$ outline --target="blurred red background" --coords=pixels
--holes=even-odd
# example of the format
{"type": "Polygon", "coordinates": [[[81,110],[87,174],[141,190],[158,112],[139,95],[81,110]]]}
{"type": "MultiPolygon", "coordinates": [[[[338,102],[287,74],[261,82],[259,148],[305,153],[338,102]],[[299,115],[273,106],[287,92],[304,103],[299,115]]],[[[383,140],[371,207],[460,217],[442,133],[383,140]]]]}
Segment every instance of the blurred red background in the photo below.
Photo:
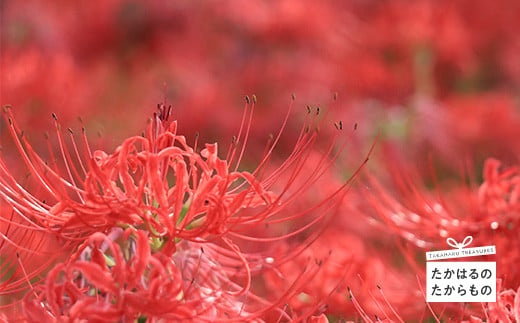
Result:
{"type": "Polygon", "coordinates": [[[76,117],[81,115],[92,135],[99,131],[109,135],[108,144],[115,146],[124,137],[141,131],[145,119],[165,97],[173,106],[182,131],[189,136],[198,131],[203,139],[230,138],[236,130],[245,95],[256,94],[260,103],[255,116],[255,131],[263,134],[275,130],[288,104],[291,92],[297,94],[299,111],[293,119],[299,122],[303,118],[305,105],[328,105],[335,91],[339,93],[338,116],[349,124],[360,123],[369,139],[381,128],[388,141],[406,144],[399,148],[414,156],[433,151],[437,159],[445,158],[448,165],[456,158],[471,157],[481,161],[489,155],[510,159],[517,156],[513,151],[518,130],[518,93],[520,81],[520,39],[518,35],[520,4],[514,0],[488,1],[294,1],[208,1],[201,3],[190,1],[134,1],[118,0],[81,2],[59,1],[5,1],[1,3],[1,104],[12,104],[22,124],[33,134],[48,128],[51,110],[72,127],[76,117]]]}

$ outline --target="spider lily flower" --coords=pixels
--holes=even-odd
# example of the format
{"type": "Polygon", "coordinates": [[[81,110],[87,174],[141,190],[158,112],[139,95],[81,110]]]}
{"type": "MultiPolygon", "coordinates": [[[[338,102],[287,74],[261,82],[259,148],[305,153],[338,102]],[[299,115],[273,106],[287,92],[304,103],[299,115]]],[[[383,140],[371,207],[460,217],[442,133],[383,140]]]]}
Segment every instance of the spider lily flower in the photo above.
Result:
{"type": "MultiPolygon", "coordinates": [[[[514,229],[518,226],[519,166],[504,167],[502,163],[495,159],[489,158],[484,164],[482,185],[475,187],[467,187],[464,183],[451,188],[450,194],[441,194],[434,196],[418,186],[410,177],[403,173],[399,180],[403,198],[399,200],[395,198],[372,176],[369,180],[373,188],[374,194],[366,194],[378,215],[394,233],[409,241],[419,249],[428,249],[445,247],[446,238],[472,235],[478,244],[483,245],[495,244],[498,252],[509,252],[518,239],[514,229]]],[[[510,270],[515,267],[503,266],[509,269],[508,276],[516,283],[520,282],[520,273],[510,270]]],[[[497,261],[509,262],[514,259],[518,260],[518,256],[512,253],[506,257],[497,257],[497,261]]]]}
{"type": "MultiPolygon", "coordinates": [[[[171,108],[160,104],[144,135],[127,138],[113,153],[91,150],[83,128],[80,142],[76,141],[73,131],[69,129],[70,145],[65,139],[66,135],[54,114],[59,154],[57,159],[47,136],[51,162],[45,162],[30,144],[15,121],[11,108],[4,108],[4,116],[15,145],[37,189],[31,189],[20,184],[12,173],[4,158],[0,158],[0,196],[10,207],[19,220],[11,222],[2,214],[2,221],[19,230],[34,230],[53,237],[61,242],[63,253],[71,256],[51,269],[46,278],[33,281],[47,271],[44,267],[30,272],[28,264],[18,262],[19,273],[14,281],[1,281],[3,290],[13,290],[15,284],[29,289],[23,303],[26,318],[46,317],[50,320],[64,315],[70,318],[131,317],[135,319],[147,312],[140,304],[153,304],[167,312],[157,309],[152,312],[167,319],[194,318],[211,320],[222,315],[230,319],[259,318],[270,310],[283,319],[291,318],[280,306],[300,289],[304,281],[314,276],[318,267],[305,267],[279,298],[267,300],[252,290],[253,277],[259,272],[276,269],[284,262],[305,250],[318,236],[359,173],[367,158],[351,178],[339,185],[324,199],[303,210],[293,207],[330,169],[350,138],[337,144],[343,126],[341,121],[320,158],[311,159],[318,136],[318,129],[325,123],[310,109],[293,150],[287,159],[275,167],[270,166],[276,146],[288,121],[293,100],[279,132],[268,144],[258,166],[252,171],[239,171],[251,128],[256,98],[247,99],[238,135],[233,139],[225,159],[220,158],[217,144],[206,144],[199,153],[196,140],[190,147],[184,136],[177,134],[177,123],[171,119],[171,108]],[[168,299],[178,299],[183,305],[163,307],[160,299],[142,300],[153,295],[147,290],[164,279],[163,275],[169,275],[168,299]],[[276,248],[256,247],[254,252],[243,251],[248,245],[278,243],[306,232],[310,232],[288,251],[276,253],[276,248]],[[125,229],[124,240],[134,246],[123,249],[111,236],[120,229],[125,229]],[[271,232],[264,227],[279,226],[285,223],[298,223],[297,229],[271,232]],[[192,281],[205,281],[192,288],[185,284],[186,279],[192,281]],[[303,172],[304,166],[312,160],[311,171],[303,172]],[[137,308],[133,313],[128,306],[137,308]],[[205,250],[204,257],[198,250],[205,250]]],[[[12,239],[7,231],[2,237],[15,249],[23,249],[22,239],[12,239]]],[[[37,244],[28,253],[42,253],[37,244]]]]}
{"type": "MultiPolygon", "coordinates": [[[[503,305],[513,300],[505,298],[520,287],[520,272],[517,265],[520,260],[517,246],[519,242],[517,231],[518,223],[519,170],[518,165],[506,166],[498,160],[490,158],[485,161],[483,172],[483,182],[478,186],[467,186],[463,180],[460,185],[454,185],[447,195],[443,186],[436,181],[438,195],[434,196],[421,188],[405,174],[397,178],[402,198],[397,200],[373,177],[368,177],[373,190],[367,197],[384,224],[379,230],[389,233],[388,237],[397,236],[403,239],[395,244],[399,254],[419,277],[422,285],[425,285],[424,252],[438,249],[446,249],[446,238],[453,237],[460,240],[469,234],[474,238],[473,246],[485,246],[494,245],[496,249],[496,256],[481,256],[480,260],[492,260],[497,262],[497,276],[501,284],[497,288],[501,296],[497,296],[497,303],[468,305],[464,313],[468,317],[473,314],[489,321],[492,312],[494,316],[490,321],[515,321],[510,319],[515,312],[511,310],[513,306],[503,305]]],[[[451,304],[439,308],[433,303],[431,313],[444,313],[444,316],[459,315],[461,309],[451,304]]]]}
{"type": "Polygon", "coordinates": [[[37,285],[23,300],[23,309],[28,320],[37,321],[42,319],[62,321],[88,320],[107,321],[129,320],[146,318],[153,320],[161,319],[171,321],[202,320],[210,321],[217,318],[248,317],[243,304],[229,294],[223,293],[218,284],[224,284],[223,273],[199,248],[187,248],[170,257],[162,253],[152,253],[146,231],[130,229],[117,229],[106,235],[98,232],[91,235],[79,248],[74,259],[66,263],[58,264],[49,272],[44,284],[37,285]]]}
{"type": "MultiPolygon", "coordinates": [[[[425,306],[431,314],[431,319],[437,322],[450,321],[458,321],[464,323],[501,322],[518,322],[520,318],[520,288],[516,290],[502,288],[502,281],[498,278],[497,283],[498,294],[497,292],[497,302],[487,303],[483,304],[474,308],[467,306],[459,307],[454,311],[448,311],[446,305],[436,312],[432,307],[433,304],[425,304],[425,306]]],[[[349,290],[350,297],[360,317],[367,322],[406,322],[399,310],[393,308],[382,316],[375,315],[363,308],[356,298],[356,296],[349,290]]],[[[391,307],[391,301],[385,298],[385,304],[391,307]]],[[[384,303],[376,301],[380,309],[384,303]]]]}

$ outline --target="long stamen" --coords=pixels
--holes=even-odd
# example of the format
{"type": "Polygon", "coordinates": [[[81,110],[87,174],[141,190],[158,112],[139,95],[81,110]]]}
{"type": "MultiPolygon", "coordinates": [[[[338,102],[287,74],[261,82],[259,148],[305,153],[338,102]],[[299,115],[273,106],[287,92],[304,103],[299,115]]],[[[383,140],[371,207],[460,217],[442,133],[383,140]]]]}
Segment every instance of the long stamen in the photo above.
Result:
{"type": "Polygon", "coordinates": [[[38,298],[38,296],[34,290],[34,288],[31,283],[26,271],[22,262],[20,259],[19,253],[17,251],[16,255],[19,267],[20,267],[28,285],[30,288],[30,289],[36,298],[38,298]]]}

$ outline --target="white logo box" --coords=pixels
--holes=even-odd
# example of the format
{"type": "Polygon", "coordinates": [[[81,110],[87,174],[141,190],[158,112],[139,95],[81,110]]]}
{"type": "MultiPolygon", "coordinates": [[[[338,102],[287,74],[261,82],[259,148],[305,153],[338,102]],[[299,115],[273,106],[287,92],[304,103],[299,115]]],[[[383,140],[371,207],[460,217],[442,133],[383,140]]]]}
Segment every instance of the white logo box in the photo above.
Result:
{"type": "Polygon", "coordinates": [[[426,282],[426,296],[427,302],[496,302],[496,262],[488,261],[464,261],[452,262],[448,261],[436,262],[438,260],[478,256],[496,254],[496,250],[495,246],[489,246],[469,248],[464,248],[472,242],[473,238],[469,236],[464,239],[462,243],[458,243],[452,238],[447,239],[447,244],[457,249],[426,252],[426,273],[427,277],[426,282]]]}

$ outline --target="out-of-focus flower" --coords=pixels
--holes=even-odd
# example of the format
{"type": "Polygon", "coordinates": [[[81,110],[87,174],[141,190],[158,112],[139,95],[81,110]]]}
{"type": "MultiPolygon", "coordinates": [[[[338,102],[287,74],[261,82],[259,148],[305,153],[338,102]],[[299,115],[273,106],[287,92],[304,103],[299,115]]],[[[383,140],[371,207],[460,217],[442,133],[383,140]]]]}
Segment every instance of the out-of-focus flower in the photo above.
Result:
{"type": "MultiPolygon", "coordinates": [[[[360,238],[348,233],[347,229],[338,229],[336,224],[332,224],[313,245],[298,257],[284,264],[281,268],[284,272],[295,274],[310,258],[321,267],[315,278],[306,284],[299,295],[290,301],[289,305],[292,310],[297,312],[312,308],[317,301],[321,301],[326,304],[326,313],[337,318],[345,318],[352,317],[356,312],[357,306],[361,306],[368,312],[384,317],[384,313],[390,312],[392,307],[400,309],[400,316],[407,318],[414,318],[423,311],[424,305],[419,302],[413,304],[409,303],[410,297],[421,298],[414,275],[388,266],[388,257],[384,257],[372,250],[367,250],[369,245],[360,238]],[[350,301],[350,291],[355,294],[356,303],[350,301]],[[386,303],[388,298],[392,301],[391,305],[386,303]],[[385,286],[384,292],[380,289],[385,286]]],[[[276,287],[285,282],[274,273],[268,273],[266,279],[272,290],[276,293],[276,287]]]]}
{"type": "Polygon", "coordinates": [[[497,295],[497,303],[489,303],[488,306],[489,311],[480,317],[492,322],[516,322],[520,321],[520,286],[516,291],[513,289],[507,289],[503,288],[501,279],[497,283],[498,290],[497,295]]]}
{"type": "MultiPolygon", "coordinates": [[[[441,322],[447,319],[451,321],[456,320],[464,323],[499,322],[518,322],[520,315],[520,298],[519,293],[520,289],[516,291],[512,289],[504,289],[501,285],[501,280],[497,280],[497,286],[498,290],[497,295],[497,301],[483,304],[476,308],[465,306],[462,307],[448,306],[439,307],[437,314],[430,304],[425,306],[431,314],[433,319],[437,322],[441,322]]],[[[359,302],[352,296],[355,305],[360,317],[367,322],[405,322],[398,309],[393,308],[382,316],[375,315],[376,319],[372,319],[373,315],[373,311],[368,310],[359,304],[359,302]]],[[[380,309],[384,304],[380,303],[378,305],[380,309]]],[[[389,300],[385,305],[391,306],[389,300]]]]}
{"type": "MultiPolygon", "coordinates": [[[[485,2],[416,0],[412,5],[406,1],[300,1],[250,1],[246,4],[237,4],[233,1],[210,1],[203,6],[184,1],[165,4],[160,1],[139,2],[131,0],[90,1],[85,3],[30,1],[4,1],[2,25],[2,95],[5,101],[23,109],[18,120],[31,119],[34,125],[46,129],[34,115],[38,112],[53,110],[65,121],[79,114],[86,120],[102,119],[101,123],[119,138],[126,137],[141,127],[138,120],[120,112],[128,107],[144,110],[147,102],[160,100],[165,82],[168,94],[180,106],[191,106],[181,117],[183,131],[207,128],[215,135],[230,135],[236,112],[227,107],[236,106],[237,93],[260,92],[267,107],[257,115],[258,129],[270,129],[271,113],[283,108],[281,99],[292,91],[305,94],[309,102],[315,102],[334,91],[347,94],[348,100],[356,103],[377,102],[385,109],[398,109],[407,115],[414,115],[407,107],[411,99],[421,95],[441,104],[445,99],[478,92],[514,93],[519,88],[517,58],[519,40],[516,33],[518,4],[512,0],[498,0],[492,6],[485,2]],[[123,120],[127,127],[121,127],[114,119],[123,120]]],[[[456,113],[465,109],[449,106],[456,113]]]]}
{"type": "MultiPolygon", "coordinates": [[[[503,295],[508,295],[510,289],[516,290],[520,283],[520,274],[514,265],[520,261],[517,246],[519,241],[515,229],[518,225],[518,166],[504,167],[500,161],[488,158],[483,171],[483,182],[478,188],[470,187],[462,181],[457,185],[442,185],[436,182],[438,194],[429,193],[426,189],[420,187],[407,174],[396,175],[396,182],[400,198],[396,199],[373,176],[368,183],[374,189],[367,194],[377,213],[377,217],[383,220],[384,226],[375,226],[389,233],[388,237],[399,236],[403,242],[395,242],[400,251],[400,255],[421,279],[420,284],[424,284],[424,259],[423,252],[435,249],[443,249],[447,237],[459,239],[471,234],[478,245],[496,245],[497,255],[492,259],[497,262],[497,275],[500,279],[500,290],[504,291],[503,295]]],[[[498,320],[503,321],[497,316],[508,315],[503,309],[512,308],[501,304],[506,300],[499,297],[500,302],[483,306],[490,311],[495,311],[498,320]]],[[[456,315],[458,308],[450,304],[443,307],[444,316],[456,315]]],[[[480,306],[468,306],[464,312],[468,315],[480,315],[480,306]]],[[[440,307],[432,304],[434,310],[440,307]]]]}

